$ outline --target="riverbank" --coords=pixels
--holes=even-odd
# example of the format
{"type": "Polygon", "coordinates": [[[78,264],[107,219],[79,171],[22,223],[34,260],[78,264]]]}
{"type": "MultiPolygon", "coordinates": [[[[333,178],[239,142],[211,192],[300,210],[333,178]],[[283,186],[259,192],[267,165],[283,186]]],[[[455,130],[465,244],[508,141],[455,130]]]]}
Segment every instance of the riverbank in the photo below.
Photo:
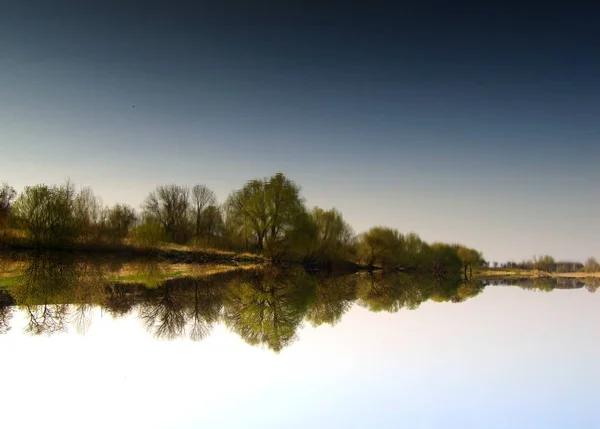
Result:
{"type": "Polygon", "coordinates": [[[480,279],[494,279],[503,278],[508,279],[515,278],[525,278],[529,279],[540,278],[571,278],[575,279],[592,278],[600,278],[600,272],[593,273],[581,272],[571,272],[549,273],[544,271],[536,270],[506,269],[490,269],[486,270],[482,270],[475,273],[475,276],[480,279]]]}

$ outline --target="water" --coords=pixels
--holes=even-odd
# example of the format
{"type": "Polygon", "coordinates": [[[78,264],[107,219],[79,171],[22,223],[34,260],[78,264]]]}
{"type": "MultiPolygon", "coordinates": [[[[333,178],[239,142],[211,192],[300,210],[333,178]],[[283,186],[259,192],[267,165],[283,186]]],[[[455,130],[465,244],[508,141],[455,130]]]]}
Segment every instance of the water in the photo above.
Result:
{"type": "Polygon", "coordinates": [[[213,266],[175,267],[148,261],[93,261],[46,258],[3,263],[0,350],[3,372],[0,402],[5,410],[2,427],[51,427],[240,428],[370,427],[453,428],[585,428],[600,427],[600,414],[596,402],[600,394],[600,297],[592,284],[549,285],[545,284],[496,285],[444,282],[403,276],[356,274],[337,276],[312,275],[298,268],[281,269],[213,266]]]}

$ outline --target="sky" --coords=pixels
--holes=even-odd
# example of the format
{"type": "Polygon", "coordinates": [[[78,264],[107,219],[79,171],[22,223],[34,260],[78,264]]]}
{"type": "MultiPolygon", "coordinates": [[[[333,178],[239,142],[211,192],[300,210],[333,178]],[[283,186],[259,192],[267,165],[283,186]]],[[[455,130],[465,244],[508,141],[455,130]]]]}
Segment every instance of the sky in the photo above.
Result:
{"type": "Polygon", "coordinates": [[[338,208],[357,233],[379,224],[417,233],[427,241],[459,242],[481,250],[488,261],[522,260],[545,252],[559,259],[583,260],[592,255],[600,257],[600,171],[600,49],[600,12],[592,5],[518,2],[464,7],[452,1],[369,2],[369,7],[339,1],[310,6],[307,2],[225,1],[169,2],[4,0],[0,5],[0,179],[20,190],[26,185],[63,182],[67,176],[79,186],[90,186],[108,204],[122,201],[137,207],[158,183],[207,184],[223,202],[229,193],[253,178],[269,176],[280,170],[300,185],[308,207],[338,208]]]}
{"type": "Polygon", "coordinates": [[[73,330],[51,336],[23,334],[27,321],[25,310],[15,309],[11,330],[0,338],[4,368],[0,402],[9,413],[3,413],[3,427],[34,427],[89,428],[123,427],[168,428],[373,428],[528,428],[566,429],[599,427],[600,413],[596,402],[600,392],[598,325],[600,295],[581,289],[540,292],[505,286],[489,287],[480,295],[459,304],[427,302],[414,311],[404,309],[396,313],[371,313],[359,306],[353,307],[335,327],[305,325],[295,342],[278,353],[247,344],[237,335],[218,325],[204,341],[154,339],[135,313],[116,320],[96,307],[89,329],[84,336],[73,330]]]}

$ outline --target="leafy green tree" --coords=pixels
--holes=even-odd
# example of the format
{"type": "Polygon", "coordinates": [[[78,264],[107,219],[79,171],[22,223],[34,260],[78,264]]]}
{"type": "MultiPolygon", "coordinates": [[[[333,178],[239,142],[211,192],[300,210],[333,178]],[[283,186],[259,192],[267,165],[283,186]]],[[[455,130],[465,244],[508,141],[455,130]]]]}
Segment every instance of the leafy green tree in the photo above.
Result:
{"type": "Polygon", "coordinates": [[[358,251],[361,259],[370,265],[379,265],[385,268],[398,268],[404,256],[404,237],[396,229],[385,227],[377,226],[364,233],[359,237],[358,246],[358,251]]]}
{"type": "Polygon", "coordinates": [[[303,225],[306,218],[306,211],[299,194],[300,188],[292,181],[288,179],[281,173],[277,174],[267,179],[249,181],[242,189],[231,194],[225,204],[228,224],[231,228],[237,226],[237,232],[241,235],[246,235],[253,240],[258,251],[266,251],[271,257],[279,257],[289,251],[293,244],[290,239],[299,225],[303,225]]]}
{"type": "Polygon", "coordinates": [[[483,259],[479,251],[460,245],[456,247],[458,256],[462,263],[464,271],[464,279],[467,280],[473,277],[472,271],[473,267],[478,268],[483,264],[483,259]]]}
{"type": "Polygon", "coordinates": [[[533,261],[535,268],[539,271],[544,271],[548,273],[554,271],[556,267],[556,263],[553,257],[549,255],[542,255],[538,256],[534,256],[533,261]]]}
{"type": "MultiPolygon", "coordinates": [[[[351,227],[345,222],[340,212],[334,209],[326,211],[320,208],[316,207],[310,213],[311,220],[314,225],[310,234],[313,239],[308,249],[306,260],[320,262],[328,262],[340,260],[349,256],[354,240],[354,234],[351,227]]],[[[310,230],[307,227],[305,231],[310,230]]]]}

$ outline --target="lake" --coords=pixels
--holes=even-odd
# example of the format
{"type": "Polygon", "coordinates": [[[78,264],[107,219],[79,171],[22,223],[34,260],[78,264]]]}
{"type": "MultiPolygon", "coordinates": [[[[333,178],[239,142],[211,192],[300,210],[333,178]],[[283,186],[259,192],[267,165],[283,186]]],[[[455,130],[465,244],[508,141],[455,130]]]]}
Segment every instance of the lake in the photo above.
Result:
{"type": "Polygon", "coordinates": [[[401,428],[600,428],[600,368],[600,294],[594,293],[598,285],[579,281],[555,284],[545,281],[456,282],[413,277],[403,274],[363,273],[332,275],[308,272],[299,267],[280,268],[243,265],[176,265],[153,261],[48,256],[4,259],[0,266],[0,353],[3,371],[0,401],[4,410],[3,427],[105,428],[110,427],[179,428],[401,428]]]}

